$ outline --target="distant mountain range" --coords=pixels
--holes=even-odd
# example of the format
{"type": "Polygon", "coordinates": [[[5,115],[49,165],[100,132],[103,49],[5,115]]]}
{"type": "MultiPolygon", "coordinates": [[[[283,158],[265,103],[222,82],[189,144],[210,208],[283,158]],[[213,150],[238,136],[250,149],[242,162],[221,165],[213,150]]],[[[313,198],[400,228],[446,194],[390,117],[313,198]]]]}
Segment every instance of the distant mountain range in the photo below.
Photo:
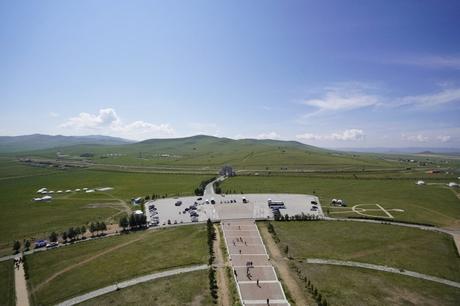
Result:
{"type": "Polygon", "coordinates": [[[81,136],[46,135],[42,134],[31,134],[33,135],[11,136],[0,136],[0,153],[9,153],[30,151],[60,147],[64,147],[83,144],[94,145],[116,145],[133,143],[133,141],[115,137],[97,135],[81,136]]]}
{"type": "Polygon", "coordinates": [[[460,154],[460,148],[436,147],[403,147],[401,148],[383,147],[355,148],[348,147],[350,148],[334,148],[334,150],[349,152],[373,153],[396,154],[460,154]]]}

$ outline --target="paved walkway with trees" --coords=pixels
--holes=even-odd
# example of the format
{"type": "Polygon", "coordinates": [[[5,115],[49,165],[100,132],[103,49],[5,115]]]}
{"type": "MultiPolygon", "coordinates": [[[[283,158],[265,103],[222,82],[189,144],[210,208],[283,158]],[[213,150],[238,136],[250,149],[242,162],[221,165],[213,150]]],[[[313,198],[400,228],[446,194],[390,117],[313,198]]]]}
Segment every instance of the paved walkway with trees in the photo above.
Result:
{"type": "Polygon", "coordinates": [[[392,267],[351,261],[347,261],[327,259],[310,258],[305,260],[306,263],[311,264],[319,264],[332,265],[353,267],[369,269],[399,274],[414,277],[420,279],[431,281],[454,287],[460,288],[460,283],[453,281],[441,278],[420,273],[412,271],[409,271],[392,267]]]}
{"type": "Polygon", "coordinates": [[[16,303],[17,306],[30,306],[29,301],[27,288],[27,284],[25,276],[24,266],[22,261],[23,260],[19,261],[21,257],[19,256],[20,257],[15,257],[15,264],[14,271],[15,281],[16,303]]]}
{"type": "Polygon", "coordinates": [[[75,305],[102,295],[135,285],[146,282],[161,278],[194,271],[205,270],[209,268],[208,265],[196,265],[187,267],[169,270],[161,272],[154,273],[147,275],[139,277],[102,288],[95,290],[90,292],[70,299],[65,301],[58,304],[58,306],[68,306],[75,305]]]}
{"type": "Polygon", "coordinates": [[[258,229],[254,220],[223,220],[221,224],[236,283],[239,295],[243,305],[279,305],[290,306],[288,302],[281,284],[271,263],[258,229]]]}

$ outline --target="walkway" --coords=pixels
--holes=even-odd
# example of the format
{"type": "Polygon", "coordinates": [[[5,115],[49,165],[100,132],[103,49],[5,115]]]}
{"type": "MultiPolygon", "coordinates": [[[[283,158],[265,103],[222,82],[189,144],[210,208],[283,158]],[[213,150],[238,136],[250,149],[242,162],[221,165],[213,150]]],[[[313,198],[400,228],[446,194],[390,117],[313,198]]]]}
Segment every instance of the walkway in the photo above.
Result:
{"type": "MultiPolygon", "coordinates": [[[[25,277],[25,273],[23,265],[22,261],[17,268],[15,264],[14,270],[15,280],[16,301],[16,305],[19,306],[29,306],[29,300],[28,296],[27,285],[25,277]]],[[[20,256],[15,258],[19,260],[20,256]]]]}
{"type": "Polygon", "coordinates": [[[272,265],[257,227],[254,220],[226,220],[221,222],[222,228],[234,275],[240,299],[243,305],[267,305],[267,298],[270,306],[281,305],[288,306],[290,305],[286,298],[285,294],[272,265]]]}
{"type": "Polygon", "coordinates": [[[83,302],[87,300],[95,298],[102,295],[135,285],[146,282],[161,278],[179,274],[184,273],[208,269],[208,265],[197,265],[188,267],[175,269],[151,274],[125,281],[99,289],[90,292],[70,299],[60,303],[58,306],[66,306],[75,305],[83,302]]]}
{"type": "Polygon", "coordinates": [[[454,287],[460,288],[460,283],[453,281],[412,271],[403,270],[391,267],[379,265],[364,263],[349,261],[310,258],[305,260],[306,263],[311,264],[319,264],[332,265],[353,267],[369,269],[399,274],[414,277],[420,279],[431,281],[454,287]]]}

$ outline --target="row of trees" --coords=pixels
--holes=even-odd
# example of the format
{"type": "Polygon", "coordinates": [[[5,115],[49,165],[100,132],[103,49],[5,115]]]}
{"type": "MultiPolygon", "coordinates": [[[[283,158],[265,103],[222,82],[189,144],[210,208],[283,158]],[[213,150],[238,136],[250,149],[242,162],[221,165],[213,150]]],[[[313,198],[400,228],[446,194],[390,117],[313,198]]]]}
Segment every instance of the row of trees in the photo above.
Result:
{"type": "Polygon", "coordinates": [[[291,216],[287,214],[283,215],[278,211],[280,210],[275,210],[274,215],[274,220],[277,221],[317,221],[321,220],[319,216],[317,215],[303,214],[305,213],[298,214],[291,216]]]}
{"type": "Polygon", "coordinates": [[[214,226],[211,220],[209,218],[207,221],[207,239],[209,251],[209,265],[210,265],[208,277],[209,277],[209,286],[212,298],[213,298],[213,303],[215,304],[217,303],[218,295],[218,289],[216,275],[216,271],[213,265],[215,259],[214,250],[213,245],[214,247],[214,241],[216,238],[216,234],[214,226]]]}
{"type": "Polygon", "coordinates": [[[129,217],[129,219],[127,216],[123,216],[119,221],[119,226],[122,227],[123,231],[126,231],[129,227],[131,230],[145,228],[147,225],[147,219],[145,215],[143,214],[136,214],[132,213],[129,217]]]}
{"type": "Polygon", "coordinates": [[[205,180],[201,181],[200,185],[194,190],[195,195],[198,196],[202,196],[204,193],[205,187],[211,182],[216,179],[216,177],[212,177],[212,178],[205,180]]]}
{"type": "MultiPolygon", "coordinates": [[[[13,248],[14,254],[18,254],[21,248],[21,242],[19,240],[15,240],[13,243],[13,248]]],[[[31,243],[29,240],[23,240],[24,250],[24,251],[28,251],[30,249],[31,243]]]]}

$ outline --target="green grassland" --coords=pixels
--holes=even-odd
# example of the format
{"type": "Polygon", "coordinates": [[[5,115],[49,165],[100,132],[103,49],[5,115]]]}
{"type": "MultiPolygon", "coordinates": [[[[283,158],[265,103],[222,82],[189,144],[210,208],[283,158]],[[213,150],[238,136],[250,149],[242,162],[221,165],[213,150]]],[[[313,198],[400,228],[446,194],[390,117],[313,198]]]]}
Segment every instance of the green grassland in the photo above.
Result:
{"type": "MultiPolygon", "coordinates": [[[[460,298],[460,289],[432,282],[395,274],[370,270],[346,267],[319,265],[303,264],[298,266],[302,269],[302,274],[307,276],[312,283],[327,300],[330,305],[342,305],[346,306],[363,305],[375,306],[380,305],[458,305],[460,298]]],[[[309,295],[306,289],[304,294],[309,295]]]]}
{"type": "Polygon", "coordinates": [[[134,197],[150,195],[154,193],[160,195],[190,195],[203,179],[209,178],[210,176],[169,174],[152,174],[88,170],[84,169],[62,170],[53,170],[47,175],[34,175],[41,168],[27,167],[31,176],[5,179],[0,180],[0,207],[2,212],[0,216],[0,254],[11,252],[11,244],[14,239],[18,240],[45,237],[52,231],[60,231],[72,226],[78,226],[95,221],[116,222],[120,213],[130,209],[130,204],[125,203],[134,197]],[[80,188],[113,187],[114,189],[106,192],[84,193],[54,194],[52,202],[33,202],[32,198],[38,196],[35,191],[45,186],[50,190],[63,190],[80,188]]]}
{"type": "Polygon", "coordinates": [[[208,284],[208,270],[187,273],[160,279],[137,285],[115,292],[104,295],[80,304],[81,306],[100,305],[118,305],[122,306],[127,305],[154,305],[163,306],[196,305],[213,305],[209,291],[208,284]]]}
{"type": "Polygon", "coordinates": [[[41,252],[27,256],[30,277],[29,282],[33,304],[38,305],[50,305],[83,293],[138,276],[178,267],[207,263],[206,228],[201,225],[191,225],[159,230],[135,233],[82,243],[45,252],[41,252]]]}
{"type": "Polygon", "coordinates": [[[8,306],[12,306],[16,304],[15,302],[14,275],[14,268],[12,259],[7,261],[0,262],[0,305],[8,306]]]}
{"type": "Polygon", "coordinates": [[[260,140],[250,139],[236,140],[206,136],[196,136],[187,138],[173,139],[157,139],[149,140],[138,143],[114,146],[92,145],[79,145],[22,153],[23,156],[31,156],[49,158],[55,158],[57,151],[71,159],[79,158],[83,153],[90,153],[94,155],[87,159],[93,163],[104,164],[139,166],[147,167],[152,166],[162,166],[187,167],[219,169],[223,164],[230,164],[240,169],[248,169],[258,171],[281,171],[281,168],[289,170],[310,169],[333,169],[337,170],[385,168],[405,168],[407,164],[396,161],[390,161],[377,155],[367,154],[351,154],[326,150],[291,141],[260,140]]]}
{"type": "MultiPolygon", "coordinates": [[[[384,179],[340,179],[315,177],[271,176],[239,176],[223,181],[222,188],[223,192],[265,193],[269,192],[315,194],[319,197],[325,212],[327,212],[327,207],[333,198],[345,199],[349,207],[359,204],[373,204],[377,203],[388,209],[401,209],[405,211],[392,213],[397,220],[427,223],[442,226],[452,226],[459,225],[460,213],[460,201],[452,190],[441,184],[439,185],[417,186],[413,180],[384,179]]],[[[332,213],[339,210],[330,208],[331,216],[346,218],[347,214],[332,213]]],[[[355,212],[347,215],[358,216],[355,212]]]]}
{"type": "Polygon", "coordinates": [[[283,250],[287,244],[289,248],[289,255],[298,261],[307,258],[316,258],[346,260],[383,265],[414,271],[455,281],[460,281],[460,258],[457,253],[453,240],[448,234],[398,226],[357,222],[335,221],[300,222],[293,221],[289,222],[272,222],[280,241],[280,246],[283,250]]]}

